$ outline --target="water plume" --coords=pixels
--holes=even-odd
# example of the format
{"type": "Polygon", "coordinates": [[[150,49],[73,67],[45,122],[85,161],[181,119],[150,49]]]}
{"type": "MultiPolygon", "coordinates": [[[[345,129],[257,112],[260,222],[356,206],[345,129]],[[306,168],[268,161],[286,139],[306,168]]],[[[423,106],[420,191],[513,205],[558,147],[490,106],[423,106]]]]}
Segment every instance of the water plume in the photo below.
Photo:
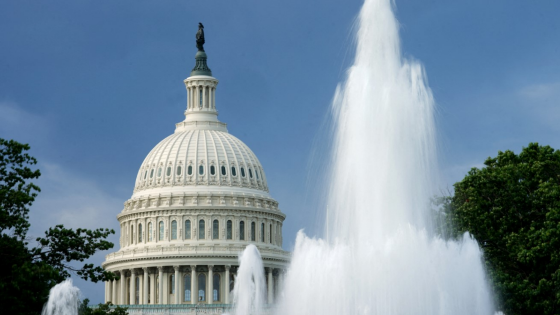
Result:
{"type": "Polygon", "coordinates": [[[333,128],[330,173],[325,190],[329,213],[325,226],[329,239],[310,238],[301,231],[297,236],[295,248],[277,310],[277,314],[465,314],[494,314],[494,308],[492,296],[481,260],[482,253],[476,241],[466,234],[459,241],[448,241],[438,238],[433,232],[428,201],[436,186],[437,172],[437,146],[434,117],[435,103],[427,83],[425,71],[420,63],[402,56],[397,22],[391,0],[366,0],[357,19],[356,52],[354,63],[347,72],[347,78],[337,89],[332,106],[333,128]]]}
{"type": "Polygon", "coordinates": [[[78,315],[79,298],[80,292],[78,288],[73,285],[72,279],[66,279],[66,280],[56,285],[51,289],[49,293],[49,297],[47,302],[44,306],[41,315],[78,315]]]}
{"type": "Polygon", "coordinates": [[[233,299],[234,303],[233,314],[238,315],[258,315],[262,313],[265,302],[265,277],[262,259],[260,253],[255,245],[249,244],[239,256],[239,267],[233,291],[233,299]]]}

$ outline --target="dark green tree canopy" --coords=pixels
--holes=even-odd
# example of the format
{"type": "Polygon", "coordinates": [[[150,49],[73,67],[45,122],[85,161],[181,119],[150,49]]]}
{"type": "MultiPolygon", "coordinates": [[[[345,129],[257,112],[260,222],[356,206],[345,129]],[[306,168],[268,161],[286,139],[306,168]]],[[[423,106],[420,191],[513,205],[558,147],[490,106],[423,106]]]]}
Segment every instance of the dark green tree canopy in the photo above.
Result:
{"type": "Polygon", "coordinates": [[[457,236],[468,230],[483,247],[488,270],[506,314],[560,314],[560,152],[548,146],[540,146],[536,143],[531,143],[517,155],[511,151],[499,152],[497,157],[487,159],[483,169],[472,168],[463,180],[455,184],[455,193],[453,197],[439,199],[440,208],[439,217],[443,227],[442,232],[450,236],[457,236]]]}
{"type": "Polygon", "coordinates": [[[44,236],[36,239],[38,246],[31,248],[28,243],[27,234],[29,227],[29,208],[41,190],[31,181],[40,177],[40,171],[30,168],[38,162],[27,153],[29,145],[10,140],[0,139],[0,270],[0,305],[7,314],[39,314],[47,299],[50,288],[67,278],[72,272],[84,279],[95,282],[116,279],[115,275],[91,264],[84,263],[82,267],[74,267],[73,262],[83,262],[98,251],[112,248],[113,244],[105,240],[110,234],[114,234],[114,230],[104,229],[89,230],[85,229],[68,229],[61,225],[49,229],[44,236]]]}

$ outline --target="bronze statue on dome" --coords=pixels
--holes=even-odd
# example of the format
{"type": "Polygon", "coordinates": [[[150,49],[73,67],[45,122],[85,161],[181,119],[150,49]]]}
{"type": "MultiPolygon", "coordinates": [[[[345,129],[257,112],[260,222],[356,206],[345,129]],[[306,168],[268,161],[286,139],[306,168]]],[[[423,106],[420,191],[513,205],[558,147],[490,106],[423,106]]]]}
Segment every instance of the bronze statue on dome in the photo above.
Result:
{"type": "Polygon", "coordinates": [[[199,22],[199,26],[198,30],[196,34],[196,46],[198,49],[198,51],[204,51],[204,50],[203,46],[205,42],[204,33],[204,28],[203,24],[199,22]]]}

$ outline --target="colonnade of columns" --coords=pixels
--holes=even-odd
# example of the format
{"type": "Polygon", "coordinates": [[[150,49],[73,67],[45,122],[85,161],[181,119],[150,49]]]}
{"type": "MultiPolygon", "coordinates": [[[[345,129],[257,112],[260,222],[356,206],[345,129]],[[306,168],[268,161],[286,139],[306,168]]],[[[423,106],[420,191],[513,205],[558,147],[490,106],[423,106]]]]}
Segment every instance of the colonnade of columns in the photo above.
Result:
{"type": "Polygon", "coordinates": [[[191,86],[187,86],[188,96],[187,107],[189,110],[201,108],[211,109],[215,109],[215,93],[216,87],[209,85],[193,85],[191,86]]]}
{"type": "MultiPolygon", "coordinates": [[[[218,266],[210,265],[196,266],[198,265],[184,266],[175,265],[171,266],[145,267],[112,271],[119,275],[121,279],[105,282],[105,301],[118,305],[155,304],[231,304],[230,292],[233,288],[233,283],[237,270],[237,266],[223,265],[218,266]]],[[[276,292],[282,287],[283,273],[281,269],[265,267],[267,286],[267,302],[270,304],[274,303],[276,292]]]]}

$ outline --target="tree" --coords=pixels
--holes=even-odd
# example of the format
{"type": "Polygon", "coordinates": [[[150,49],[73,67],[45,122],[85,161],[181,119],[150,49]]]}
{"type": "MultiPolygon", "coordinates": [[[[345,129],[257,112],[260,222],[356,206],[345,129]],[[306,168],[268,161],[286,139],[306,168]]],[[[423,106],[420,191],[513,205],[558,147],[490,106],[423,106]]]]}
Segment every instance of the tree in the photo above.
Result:
{"type": "Polygon", "coordinates": [[[454,196],[438,198],[435,202],[440,206],[438,214],[441,231],[446,236],[459,236],[467,230],[477,239],[484,251],[484,257],[490,278],[494,284],[499,299],[506,314],[560,314],[560,152],[548,146],[540,146],[536,143],[531,143],[518,155],[511,151],[499,152],[497,157],[487,159],[482,169],[472,168],[463,180],[456,183],[454,196]]]}
{"type": "Polygon", "coordinates": [[[30,181],[39,178],[41,172],[30,168],[38,162],[26,152],[30,149],[29,145],[10,140],[0,139],[0,269],[0,302],[4,312],[11,314],[39,314],[48,297],[49,289],[69,276],[72,271],[83,279],[95,282],[116,279],[115,275],[91,264],[85,264],[81,267],[74,267],[72,263],[77,261],[82,262],[98,251],[112,248],[113,244],[105,240],[109,234],[114,234],[114,230],[104,229],[89,230],[85,229],[68,229],[61,225],[49,229],[44,236],[37,238],[38,246],[30,248],[27,237],[29,226],[29,209],[41,189],[30,181]]]}
{"type": "Polygon", "coordinates": [[[112,308],[113,304],[110,302],[103,304],[100,303],[96,308],[89,307],[89,299],[85,298],[80,304],[78,311],[78,315],[127,315],[128,308],[117,306],[112,308]]]}

